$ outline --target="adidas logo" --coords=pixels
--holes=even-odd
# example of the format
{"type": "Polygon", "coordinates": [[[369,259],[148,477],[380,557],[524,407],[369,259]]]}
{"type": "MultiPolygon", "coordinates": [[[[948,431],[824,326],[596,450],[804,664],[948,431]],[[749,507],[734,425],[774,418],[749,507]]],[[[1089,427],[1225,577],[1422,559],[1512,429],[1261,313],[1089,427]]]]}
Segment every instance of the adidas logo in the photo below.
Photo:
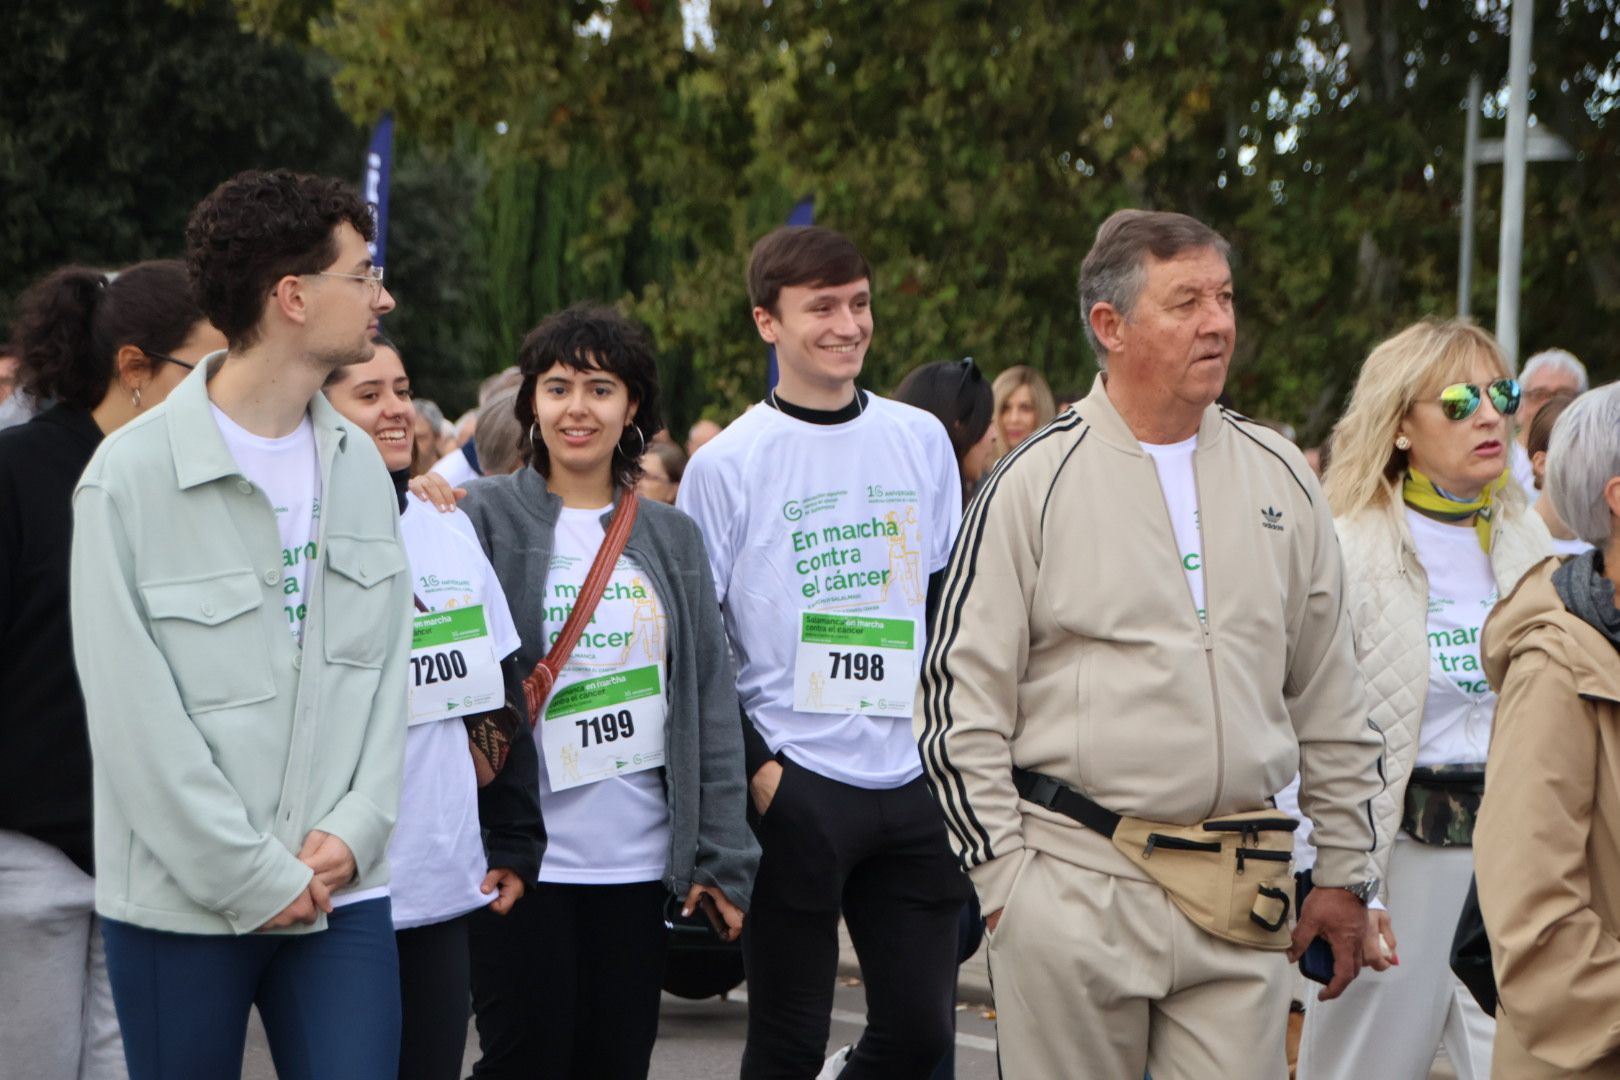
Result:
{"type": "Polygon", "coordinates": [[[1262,521],[1263,527],[1277,531],[1284,531],[1284,527],[1280,523],[1283,513],[1269,506],[1261,510],[1262,521]]]}

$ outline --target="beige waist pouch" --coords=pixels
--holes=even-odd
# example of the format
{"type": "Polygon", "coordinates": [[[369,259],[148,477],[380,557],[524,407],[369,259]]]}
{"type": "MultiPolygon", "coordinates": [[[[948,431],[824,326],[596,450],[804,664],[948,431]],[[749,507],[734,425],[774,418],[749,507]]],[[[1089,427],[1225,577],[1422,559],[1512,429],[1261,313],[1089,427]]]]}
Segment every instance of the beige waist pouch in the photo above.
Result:
{"type": "Polygon", "coordinates": [[[1290,918],[1293,906],[1292,835],[1299,822],[1273,808],[1218,817],[1187,827],[1122,816],[1111,839],[1116,848],[1165,889],[1180,910],[1197,925],[1217,937],[1244,946],[1278,951],[1288,949],[1291,939],[1290,918]]]}

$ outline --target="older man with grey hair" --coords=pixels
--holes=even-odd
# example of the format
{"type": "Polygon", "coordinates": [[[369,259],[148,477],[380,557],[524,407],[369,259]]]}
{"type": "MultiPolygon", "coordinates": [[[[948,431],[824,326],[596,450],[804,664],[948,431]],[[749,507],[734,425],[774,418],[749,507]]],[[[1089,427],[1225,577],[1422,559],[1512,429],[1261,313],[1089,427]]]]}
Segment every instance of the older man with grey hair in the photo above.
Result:
{"type": "Polygon", "coordinates": [[[1324,997],[1338,995],[1358,971],[1366,899],[1373,895],[1371,798],[1381,789],[1382,735],[1369,725],[1345,607],[1340,556],[1327,504],[1299,451],[1271,430],[1217,405],[1235,343],[1234,293],[1226,240],[1186,215],[1128,210],[1109,217],[1080,269],[1080,312],[1104,370],[1088,396],[1005,458],[968,508],[943,585],[914,721],[928,778],[987,915],[1002,1067],[1007,1077],[1191,1078],[1283,1076],[1291,957],[1320,934],[1331,943],[1335,970],[1324,997]],[[1317,883],[1292,933],[1291,819],[1270,803],[1299,768],[1302,808],[1315,825],[1317,883]]]}
{"type": "Polygon", "coordinates": [[[1590,386],[1586,368],[1575,355],[1560,347],[1539,351],[1528,359],[1519,375],[1522,392],[1522,403],[1516,418],[1518,430],[1511,448],[1510,463],[1514,476],[1534,504],[1541,494],[1535,485],[1534,471],[1527,447],[1528,434],[1533,420],[1542,407],[1556,396],[1575,396],[1585,393],[1590,386]]]}

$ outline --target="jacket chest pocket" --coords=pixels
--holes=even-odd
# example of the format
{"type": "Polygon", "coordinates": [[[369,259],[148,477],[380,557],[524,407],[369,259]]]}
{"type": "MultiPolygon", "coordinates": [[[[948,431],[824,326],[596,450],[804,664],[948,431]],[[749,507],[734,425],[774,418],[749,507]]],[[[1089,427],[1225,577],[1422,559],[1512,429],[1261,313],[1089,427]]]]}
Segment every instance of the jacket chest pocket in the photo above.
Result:
{"type": "Polygon", "coordinates": [[[154,640],[167,661],[185,709],[191,714],[266,701],[275,695],[261,610],[264,602],[259,579],[251,570],[238,570],[186,581],[143,584],[138,587],[148,614],[154,640]]]}
{"type": "Polygon", "coordinates": [[[321,619],[324,657],[330,662],[370,668],[382,668],[388,644],[397,637],[400,612],[396,609],[391,584],[407,568],[404,555],[395,539],[329,535],[326,540],[321,619]]]}

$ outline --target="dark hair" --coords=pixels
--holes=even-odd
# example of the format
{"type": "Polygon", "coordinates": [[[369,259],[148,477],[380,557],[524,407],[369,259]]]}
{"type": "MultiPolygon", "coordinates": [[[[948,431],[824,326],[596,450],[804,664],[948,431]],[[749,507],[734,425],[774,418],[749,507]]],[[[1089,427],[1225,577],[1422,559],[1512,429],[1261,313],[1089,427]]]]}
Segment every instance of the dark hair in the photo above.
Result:
{"type": "Polygon", "coordinates": [[[945,425],[959,465],[970,449],[982,439],[992,420],[994,394],[970,356],[960,361],[943,361],[926,364],[912,371],[903,379],[895,393],[897,400],[933,414],[945,425]]]}
{"type": "Polygon", "coordinates": [[[218,186],[192,212],[186,230],[187,260],[193,286],[201,308],[233,348],[251,345],[257,338],[267,298],[283,276],[318,272],[337,259],[335,229],[348,222],[369,242],[375,234],[370,209],[349,184],[335,179],[278,170],[242,172],[218,186]]]}
{"type": "Polygon", "coordinates": [[[1090,324],[1090,312],[1097,303],[1108,303],[1123,316],[1129,317],[1144,283],[1146,256],[1163,261],[1192,249],[1209,247],[1230,261],[1230,245],[1218,232],[1196,219],[1180,213],[1129,209],[1117,211],[1105,220],[1081,266],[1078,283],[1080,314],[1086,337],[1101,362],[1107,357],[1090,324]]]}
{"type": "Polygon", "coordinates": [[[19,386],[39,404],[52,400],[86,412],[100,404],[116,376],[116,352],[128,344],[155,353],[169,353],[183,345],[204,315],[194,301],[183,264],[174,259],[142,262],[112,276],[80,265],[59,268],[25,291],[20,298],[13,336],[19,363],[19,386]]]}
{"type": "Polygon", "coordinates": [[[781,288],[793,286],[821,287],[845,285],[871,276],[868,262],[849,238],[834,230],[813,226],[783,226],[765,235],[753,247],[748,266],[748,287],[751,305],[780,315],[777,306],[781,288]]]}
{"type": "Polygon", "coordinates": [[[1542,406],[1532,420],[1526,435],[1526,454],[1532,456],[1538,452],[1548,451],[1554,426],[1559,417],[1575,399],[1576,395],[1560,393],[1549,398],[1542,406]]]}
{"type": "Polygon", "coordinates": [[[684,471],[688,461],[688,456],[682,448],[666,439],[655,439],[648,444],[646,452],[657,456],[663,466],[671,483],[679,484],[684,476],[684,471]]]}
{"type": "Polygon", "coordinates": [[[538,378],[560,362],[578,371],[601,370],[619,378],[626,385],[630,400],[637,406],[632,425],[642,437],[627,450],[622,437],[611,461],[615,484],[630,490],[642,476],[638,457],[662,425],[659,416],[657,370],[652,344],[645,330],[609,306],[578,303],[547,317],[527,335],[518,352],[518,367],[523,376],[513,410],[529,450],[530,464],[543,476],[549,476],[549,454],[542,440],[531,439],[530,433],[535,420],[534,397],[538,378]]]}

